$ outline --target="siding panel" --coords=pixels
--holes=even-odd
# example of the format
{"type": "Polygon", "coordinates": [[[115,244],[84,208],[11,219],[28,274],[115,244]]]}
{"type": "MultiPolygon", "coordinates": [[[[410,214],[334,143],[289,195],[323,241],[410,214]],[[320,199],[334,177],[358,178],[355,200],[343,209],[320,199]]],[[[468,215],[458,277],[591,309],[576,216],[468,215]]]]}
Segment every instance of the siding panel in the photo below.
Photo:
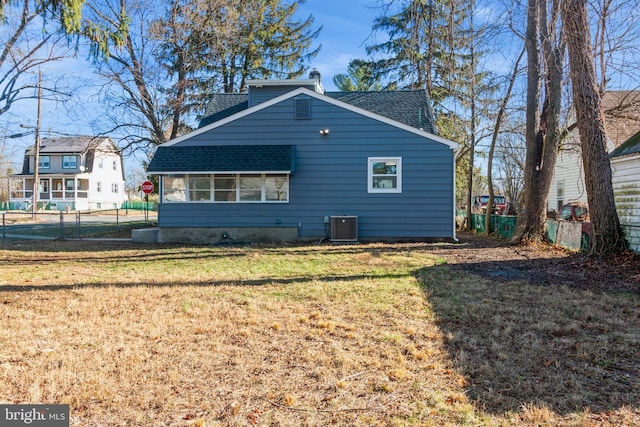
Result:
{"type": "Polygon", "coordinates": [[[615,196],[616,208],[621,224],[624,228],[626,237],[630,247],[634,251],[640,253],[640,156],[626,156],[612,158],[612,182],[615,196]]]}

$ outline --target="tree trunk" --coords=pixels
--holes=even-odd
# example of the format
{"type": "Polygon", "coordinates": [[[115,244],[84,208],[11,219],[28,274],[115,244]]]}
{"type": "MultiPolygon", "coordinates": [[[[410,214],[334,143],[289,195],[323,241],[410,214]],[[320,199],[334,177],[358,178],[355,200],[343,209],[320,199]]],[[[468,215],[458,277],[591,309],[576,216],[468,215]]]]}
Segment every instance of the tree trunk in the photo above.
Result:
{"type": "Polygon", "coordinates": [[[526,141],[527,152],[525,168],[525,185],[524,190],[525,210],[512,241],[516,243],[522,240],[542,240],[544,234],[548,195],[554,172],[557,148],[560,140],[559,119],[562,95],[562,80],[563,48],[560,43],[561,37],[556,26],[559,14],[558,3],[554,2],[551,11],[552,17],[547,19],[546,0],[529,0],[528,24],[526,44],[528,55],[528,70],[526,141]],[[537,116],[540,97],[541,61],[537,37],[539,31],[544,59],[545,100],[538,121],[537,116]]]}
{"type": "Polygon", "coordinates": [[[529,209],[531,198],[536,195],[532,185],[534,177],[536,163],[535,154],[537,150],[536,138],[537,136],[541,73],[540,56],[537,41],[540,22],[538,4],[540,0],[528,0],[527,13],[527,25],[525,43],[527,54],[527,84],[526,107],[526,128],[525,132],[526,150],[523,197],[525,209],[524,213],[518,220],[518,227],[511,241],[517,243],[521,241],[525,235],[535,231],[530,225],[538,222],[534,212],[529,209]]]}
{"type": "MultiPolygon", "coordinates": [[[[487,203],[487,211],[485,219],[485,229],[488,235],[491,231],[491,212],[493,211],[494,199],[494,193],[492,171],[495,148],[503,119],[506,113],[506,109],[511,96],[512,90],[518,75],[518,71],[520,67],[520,62],[525,54],[526,49],[523,49],[516,61],[511,75],[506,93],[502,101],[496,118],[488,158],[488,170],[487,175],[489,199],[487,203]]],[[[509,205],[509,201],[506,200],[506,193],[505,195],[506,209],[508,215],[509,205]]]]}
{"type": "Polygon", "coordinates": [[[591,245],[590,254],[604,256],[625,250],[626,244],[620,225],[615,205],[610,162],[608,157],[602,103],[595,74],[590,37],[586,0],[567,0],[563,9],[563,20],[565,24],[569,57],[570,75],[572,83],[573,99],[580,138],[585,177],[585,182],[592,226],[591,245]]]}

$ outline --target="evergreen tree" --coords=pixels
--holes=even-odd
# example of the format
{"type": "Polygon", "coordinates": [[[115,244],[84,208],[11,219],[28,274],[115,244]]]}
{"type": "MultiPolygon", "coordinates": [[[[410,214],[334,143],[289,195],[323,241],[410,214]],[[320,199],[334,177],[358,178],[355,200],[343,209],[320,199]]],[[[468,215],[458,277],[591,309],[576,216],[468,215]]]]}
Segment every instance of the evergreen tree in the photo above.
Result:
{"type": "MultiPolygon", "coordinates": [[[[374,78],[373,65],[370,61],[359,59],[352,59],[348,65],[347,74],[338,74],[333,77],[333,82],[337,88],[343,91],[379,91],[384,89],[378,78],[374,78]]],[[[387,91],[393,88],[387,87],[387,91]]]]}
{"type": "Polygon", "coordinates": [[[92,55],[96,58],[108,55],[109,45],[122,46],[127,33],[129,23],[124,14],[124,0],[121,1],[122,5],[118,10],[121,15],[120,24],[115,28],[105,22],[88,18],[85,13],[85,8],[99,8],[98,1],[90,0],[0,0],[0,19],[4,19],[7,8],[16,6],[27,7],[31,4],[35,11],[48,22],[55,21],[60,25],[60,30],[70,36],[82,36],[90,42],[92,55]]]}
{"type": "Polygon", "coordinates": [[[294,17],[298,2],[285,3],[281,0],[238,0],[231,3],[221,0],[170,0],[160,9],[153,0],[101,0],[104,6],[98,9],[92,9],[93,15],[102,22],[111,22],[112,28],[117,28],[125,17],[129,17],[131,29],[122,48],[113,50],[104,63],[100,64],[100,73],[107,83],[105,101],[114,108],[110,111],[113,130],[127,133],[121,148],[131,151],[142,149],[149,154],[156,145],[188,132],[214,92],[239,92],[245,89],[247,80],[253,78],[266,78],[286,79],[296,77],[304,73],[310,59],[316,55],[318,49],[310,50],[310,45],[320,30],[312,30],[313,17],[298,21],[294,17]],[[117,5],[126,5],[126,14],[119,14],[117,5]]]}
{"type": "MultiPolygon", "coordinates": [[[[404,0],[396,12],[376,19],[373,27],[374,31],[384,31],[389,38],[384,42],[367,48],[368,54],[377,57],[371,62],[375,77],[381,78],[385,84],[393,84],[400,88],[425,89],[433,102],[437,126],[441,136],[458,142],[462,145],[457,154],[457,176],[468,176],[466,180],[458,180],[459,194],[467,193],[467,202],[471,197],[469,185],[473,182],[475,144],[482,132],[480,117],[491,113],[485,100],[494,89],[486,83],[488,75],[479,65],[484,52],[479,47],[480,35],[485,31],[485,27],[474,29],[472,16],[476,11],[475,2],[463,2],[459,0],[404,0]]],[[[461,204],[465,201],[458,199],[461,204]]]]}
{"type": "MultiPolygon", "coordinates": [[[[159,38],[163,40],[161,58],[170,73],[175,72],[181,54],[187,56],[193,70],[191,74],[205,76],[207,80],[212,80],[226,93],[246,91],[246,81],[253,78],[276,79],[290,79],[303,75],[308,67],[309,61],[317,55],[319,48],[309,49],[322,28],[313,29],[314,18],[310,16],[302,20],[295,20],[294,16],[300,1],[287,3],[280,0],[237,0],[232,3],[202,0],[174,0],[167,18],[158,20],[155,27],[166,31],[159,33],[159,38]],[[180,32],[174,31],[175,22],[180,22],[180,32]],[[184,43],[175,43],[176,38],[182,38],[184,43]]],[[[204,87],[212,87],[208,81],[204,87]]]]}

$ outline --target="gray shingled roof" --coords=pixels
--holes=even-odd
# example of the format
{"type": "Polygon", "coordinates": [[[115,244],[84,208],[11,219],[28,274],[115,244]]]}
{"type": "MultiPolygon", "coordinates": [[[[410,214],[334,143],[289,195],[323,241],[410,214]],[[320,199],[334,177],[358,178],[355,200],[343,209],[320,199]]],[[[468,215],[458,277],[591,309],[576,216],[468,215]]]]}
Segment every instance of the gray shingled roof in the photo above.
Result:
{"type": "Polygon", "coordinates": [[[294,171],[295,145],[252,145],[230,146],[178,146],[161,147],[159,145],[147,169],[148,173],[197,172],[241,172],[272,171],[294,171]]]}
{"type": "MultiPolygon", "coordinates": [[[[402,91],[338,92],[326,92],[324,95],[418,129],[422,129],[433,134],[437,134],[433,112],[426,91],[422,90],[407,90],[402,91]]],[[[214,94],[200,123],[200,128],[248,108],[248,94],[214,94]]]]}
{"type": "MultiPolygon", "coordinates": [[[[40,145],[40,154],[54,153],[58,154],[62,153],[79,154],[96,147],[106,139],[105,137],[77,136],[70,137],[42,138],[40,145]]],[[[27,149],[27,154],[33,154],[35,150],[35,146],[33,145],[27,149]]]]}
{"type": "MultiPolygon", "coordinates": [[[[107,146],[102,146],[100,150],[106,150],[110,152],[119,153],[117,147],[110,138],[106,137],[78,136],[64,136],[66,137],[43,138],[40,143],[40,155],[60,154],[79,155],[86,153],[85,170],[84,172],[91,173],[93,165],[93,160],[95,156],[95,150],[99,147],[106,141],[110,144],[107,146]]],[[[30,175],[30,169],[29,156],[35,156],[35,144],[28,147],[25,151],[21,175],[30,175]]],[[[124,164],[122,164],[123,178],[124,180],[124,164]]],[[[121,158],[121,164],[124,159],[121,158]]]]}
{"type": "Polygon", "coordinates": [[[435,134],[434,118],[426,91],[422,90],[416,90],[410,91],[349,92],[327,92],[325,95],[363,109],[413,127],[435,134]]]}
{"type": "Polygon", "coordinates": [[[246,94],[214,94],[208,105],[203,117],[200,122],[200,128],[246,109],[248,108],[248,95],[246,94]]]}
{"type": "Polygon", "coordinates": [[[640,131],[626,141],[613,151],[610,153],[609,157],[611,158],[640,153],[640,131]]]}

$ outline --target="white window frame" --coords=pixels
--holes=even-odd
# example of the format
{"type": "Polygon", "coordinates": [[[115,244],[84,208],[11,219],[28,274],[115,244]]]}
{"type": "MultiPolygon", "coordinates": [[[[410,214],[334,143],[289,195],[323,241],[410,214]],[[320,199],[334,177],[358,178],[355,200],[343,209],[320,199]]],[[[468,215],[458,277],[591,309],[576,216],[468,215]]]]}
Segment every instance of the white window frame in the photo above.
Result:
{"type": "Polygon", "coordinates": [[[369,157],[367,163],[367,172],[368,180],[367,184],[368,188],[368,193],[402,193],[402,157],[369,157]],[[374,178],[378,176],[386,176],[384,175],[377,175],[373,173],[373,167],[375,163],[386,162],[396,163],[396,173],[388,175],[396,177],[396,187],[380,188],[374,187],[374,178]]]}
{"type": "Polygon", "coordinates": [[[102,189],[101,181],[97,181],[96,191],[97,193],[101,193],[102,189]]]}
{"type": "Polygon", "coordinates": [[[565,203],[566,196],[565,195],[565,180],[558,180],[556,183],[556,202],[558,211],[559,213],[562,208],[562,207],[565,203]]]}
{"type": "Polygon", "coordinates": [[[112,183],[111,186],[111,192],[115,194],[118,194],[118,183],[112,183]]]}

